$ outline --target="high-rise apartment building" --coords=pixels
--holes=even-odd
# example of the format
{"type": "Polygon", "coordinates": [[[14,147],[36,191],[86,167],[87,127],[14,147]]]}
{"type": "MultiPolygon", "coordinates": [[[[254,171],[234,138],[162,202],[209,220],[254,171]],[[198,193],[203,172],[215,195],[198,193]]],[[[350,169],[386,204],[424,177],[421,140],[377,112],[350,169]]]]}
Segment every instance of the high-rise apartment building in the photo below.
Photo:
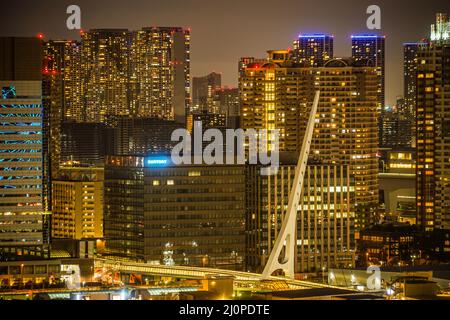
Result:
{"type": "MultiPolygon", "coordinates": [[[[296,272],[315,272],[334,267],[348,267],[354,265],[355,251],[354,223],[355,213],[354,195],[355,191],[354,182],[345,166],[341,165],[323,165],[319,163],[311,163],[307,168],[303,190],[299,206],[297,225],[297,250],[296,272]]],[[[280,160],[280,167],[276,175],[270,176],[261,176],[258,165],[248,165],[246,169],[246,199],[247,221],[246,225],[247,243],[246,269],[261,271],[269,256],[286,212],[295,172],[297,157],[293,154],[283,154],[280,160]]]]}
{"type": "Polygon", "coordinates": [[[193,77],[192,86],[192,111],[199,111],[206,110],[213,113],[218,113],[219,110],[215,110],[213,103],[214,98],[216,90],[221,89],[221,74],[219,73],[214,72],[202,77],[193,77]]]}
{"type": "Polygon", "coordinates": [[[385,36],[373,35],[351,35],[352,45],[352,57],[357,61],[369,61],[371,66],[376,67],[379,77],[380,82],[378,90],[379,92],[379,112],[385,107],[385,36]]]}
{"type": "Polygon", "coordinates": [[[132,37],[131,59],[132,67],[130,78],[132,90],[131,108],[134,114],[140,117],[158,117],[185,123],[186,110],[190,108],[190,30],[177,27],[152,27],[133,32],[132,37]]]}
{"type": "Polygon", "coordinates": [[[89,238],[103,238],[103,187],[104,169],[99,167],[76,167],[78,166],[66,167],[62,166],[60,170],[60,175],[52,181],[52,226],[51,230],[52,238],[56,238],[75,239],[79,240],[89,238]]]}
{"type": "Polygon", "coordinates": [[[61,105],[55,112],[60,113],[64,121],[107,123],[113,118],[122,116],[157,117],[185,122],[185,113],[190,104],[190,30],[174,27],[151,27],[136,31],[130,31],[126,29],[94,29],[81,33],[81,42],[69,41],[50,41],[46,43],[46,53],[44,71],[52,85],[52,105],[61,105]]]}
{"type": "Polygon", "coordinates": [[[332,35],[322,34],[301,34],[298,38],[293,44],[292,58],[295,62],[299,63],[303,63],[307,66],[319,67],[323,65],[326,61],[333,58],[333,43],[334,39],[332,35]]]}
{"type": "Polygon", "coordinates": [[[135,157],[131,156],[110,156],[106,160],[104,193],[105,199],[104,214],[106,253],[119,259],[143,261],[171,265],[213,266],[219,268],[242,269],[246,253],[245,248],[245,169],[243,165],[175,165],[171,163],[170,156],[135,157]]]}
{"type": "Polygon", "coordinates": [[[297,67],[289,61],[276,63],[270,62],[264,65],[249,64],[245,70],[245,76],[241,78],[240,88],[241,106],[241,128],[246,129],[279,129],[279,143],[280,151],[290,151],[299,152],[305,130],[310,107],[316,90],[321,92],[311,150],[311,154],[327,164],[346,164],[355,182],[356,215],[355,224],[358,229],[377,220],[378,190],[378,162],[377,158],[378,146],[377,124],[378,80],[376,68],[365,65],[362,61],[355,61],[351,59],[331,59],[320,68],[297,67]]]}
{"type": "Polygon", "coordinates": [[[417,77],[418,61],[418,57],[417,59],[418,52],[421,47],[426,47],[428,43],[422,42],[415,43],[403,43],[403,60],[404,82],[404,97],[405,109],[410,115],[415,116],[416,108],[417,77]]]}
{"type": "Polygon", "coordinates": [[[417,161],[416,178],[417,222],[425,231],[432,231],[436,229],[450,229],[450,88],[450,40],[448,33],[450,23],[444,14],[438,14],[436,24],[432,26],[431,42],[429,46],[421,48],[418,53],[417,90],[416,123],[416,141],[417,161]]]}
{"type": "Polygon", "coordinates": [[[64,119],[72,119],[76,121],[83,121],[83,111],[84,113],[81,74],[81,43],[74,41],[57,40],[59,41],[49,41],[44,43],[44,59],[42,68],[43,78],[42,92],[43,98],[43,124],[44,130],[43,145],[43,158],[44,176],[43,187],[44,201],[43,203],[45,210],[51,211],[51,180],[59,175],[59,170],[61,151],[61,125],[64,119]]]}
{"type": "Polygon", "coordinates": [[[42,158],[43,154],[42,99],[42,40],[35,38],[0,38],[0,116],[2,124],[0,130],[0,260],[7,259],[15,259],[19,256],[23,259],[42,257],[48,257],[48,216],[44,213],[43,202],[43,169],[42,158]]]}
{"type": "Polygon", "coordinates": [[[82,66],[83,88],[85,103],[85,121],[90,122],[105,122],[107,115],[113,115],[118,116],[130,114],[129,91],[130,56],[131,42],[131,34],[125,29],[93,29],[87,32],[83,32],[81,36],[82,46],[82,66]]]}

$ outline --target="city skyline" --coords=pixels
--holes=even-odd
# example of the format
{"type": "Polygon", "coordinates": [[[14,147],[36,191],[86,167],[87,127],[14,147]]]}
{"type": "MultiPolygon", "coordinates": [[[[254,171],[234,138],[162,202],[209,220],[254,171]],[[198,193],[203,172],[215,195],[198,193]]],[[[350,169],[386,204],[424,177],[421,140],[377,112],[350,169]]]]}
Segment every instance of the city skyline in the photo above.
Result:
{"type": "MultiPolygon", "coordinates": [[[[11,5],[0,30],[0,300],[189,300],[185,308],[169,308],[184,316],[192,300],[450,300],[450,1],[390,3],[350,0],[342,2],[300,0],[225,2],[190,0],[175,4],[174,0],[130,0],[124,8],[123,3],[43,0],[37,5],[19,1],[11,5]]],[[[234,315],[246,313],[242,306],[234,315]]]]}
{"type": "MultiPolygon", "coordinates": [[[[119,3],[107,4],[103,0],[93,3],[81,0],[76,3],[81,7],[82,17],[82,29],[107,28],[125,28],[133,30],[148,26],[179,26],[191,29],[191,75],[195,77],[206,75],[213,71],[222,73],[222,84],[237,88],[238,80],[237,70],[239,59],[244,56],[264,57],[268,49],[283,49],[292,48],[292,42],[302,33],[328,33],[334,36],[335,56],[351,57],[351,34],[374,33],[386,36],[386,104],[391,105],[395,104],[397,96],[403,93],[402,71],[403,65],[403,42],[417,42],[429,35],[429,26],[436,12],[450,12],[450,2],[441,0],[423,6],[419,1],[377,1],[381,9],[382,28],[378,33],[366,28],[366,9],[374,1],[346,1],[345,5],[326,0],[312,2],[287,0],[271,9],[272,5],[262,6],[261,2],[247,1],[238,5],[233,0],[226,3],[215,2],[206,4],[200,0],[180,1],[159,1],[151,3],[139,0],[132,0],[123,5],[119,3]],[[245,23],[250,18],[253,24],[245,23]],[[240,37],[235,36],[239,31],[240,37]],[[408,10],[401,10],[407,6],[408,10]]],[[[66,8],[73,2],[48,0],[32,3],[22,0],[8,5],[11,13],[3,21],[0,36],[31,36],[42,32],[46,39],[71,39],[78,40],[80,36],[77,30],[68,30],[65,25],[67,17],[66,8]],[[52,18],[39,20],[36,24],[35,16],[52,18]],[[29,10],[20,10],[25,4],[29,10]],[[20,20],[21,24],[14,23],[20,20]]]]}

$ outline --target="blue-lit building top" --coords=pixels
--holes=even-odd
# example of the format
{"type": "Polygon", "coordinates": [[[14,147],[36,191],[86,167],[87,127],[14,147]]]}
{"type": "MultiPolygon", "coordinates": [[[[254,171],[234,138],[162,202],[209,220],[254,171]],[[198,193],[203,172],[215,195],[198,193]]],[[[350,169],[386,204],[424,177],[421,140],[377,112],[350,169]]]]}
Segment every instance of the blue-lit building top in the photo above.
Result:
{"type": "Polygon", "coordinates": [[[310,34],[300,34],[293,44],[293,48],[292,57],[295,62],[303,64],[310,66],[318,67],[323,66],[324,62],[328,60],[333,58],[333,49],[334,41],[333,35],[331,35],[320,33],[314,33],[310,34]]]}
{"type": "Polygon", "coordinates": [[[358,61],[368,61],[370,65],[377,67],[380,79],[379,92],[379,109],[381,110],[385,103],[385,36],[381,35],[373,34],[356,34],[351,36],[352,46],[352,58],[358,61]]]}

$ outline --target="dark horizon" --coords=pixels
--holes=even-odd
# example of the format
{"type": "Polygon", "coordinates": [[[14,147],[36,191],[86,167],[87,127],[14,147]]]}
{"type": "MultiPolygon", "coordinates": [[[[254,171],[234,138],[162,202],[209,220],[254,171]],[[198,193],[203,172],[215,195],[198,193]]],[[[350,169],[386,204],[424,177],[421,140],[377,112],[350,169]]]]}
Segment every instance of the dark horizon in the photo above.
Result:
{"type": "Polygon", "coordinates": [[[33,36],[43,32],[45,39],[79,39],[79,31],[66,29],[66,7],[71,4],[80,5],[82,12],[82,29],[107,28],[123,28],[134,30],[149,26],[176,26],[191,28],[191,76],[202,76],[214,71],[222,74],[222,84],[235,87],[237,83],[238,59],[243,56],[265,57],[267,49],[286,49],[292,47],[292,41],[301,33],[326,33],[334,35],[335,56],[350,56],[351,50],[350,35],[362,33],[374,33],[386,35],[386,103],[392,106],[398,95],[403,95],[403,68],[402,43],[419,41],[428,36],[430,27],[434,21],[436,12],[450,12],[450,0],[437,0],[430,2],[402,0],[398,1],[348,0],[343,1],[319,0],[313,2],[302,0],[282,0],[274,5],[267,0],[229,1],[225,2],[197,0],[172,0],[160,1],[130,0],[126,2],[114,2],[103,0],[92,1],[44,0],[37,2],[19,0],[8,4],[8,14],[2,20],[0,36],[33,36]],[[379,33],[366,29],[366,8],[372,4],[378,4],[381,8],[382,28],[379,33]]]}

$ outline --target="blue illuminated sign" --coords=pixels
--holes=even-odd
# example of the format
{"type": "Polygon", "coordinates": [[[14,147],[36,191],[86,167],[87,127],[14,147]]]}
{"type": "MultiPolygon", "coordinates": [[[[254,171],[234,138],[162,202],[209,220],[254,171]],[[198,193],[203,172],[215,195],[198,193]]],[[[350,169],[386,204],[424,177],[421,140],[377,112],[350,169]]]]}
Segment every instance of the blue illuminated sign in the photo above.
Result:
{"type": "Polygon", "coordinates": [[[146,157],[145,160],[145,167],[163,167],[167,166],[171,164],[170,158],[165,156],[155,156],[153,157],[146,157]]]}

